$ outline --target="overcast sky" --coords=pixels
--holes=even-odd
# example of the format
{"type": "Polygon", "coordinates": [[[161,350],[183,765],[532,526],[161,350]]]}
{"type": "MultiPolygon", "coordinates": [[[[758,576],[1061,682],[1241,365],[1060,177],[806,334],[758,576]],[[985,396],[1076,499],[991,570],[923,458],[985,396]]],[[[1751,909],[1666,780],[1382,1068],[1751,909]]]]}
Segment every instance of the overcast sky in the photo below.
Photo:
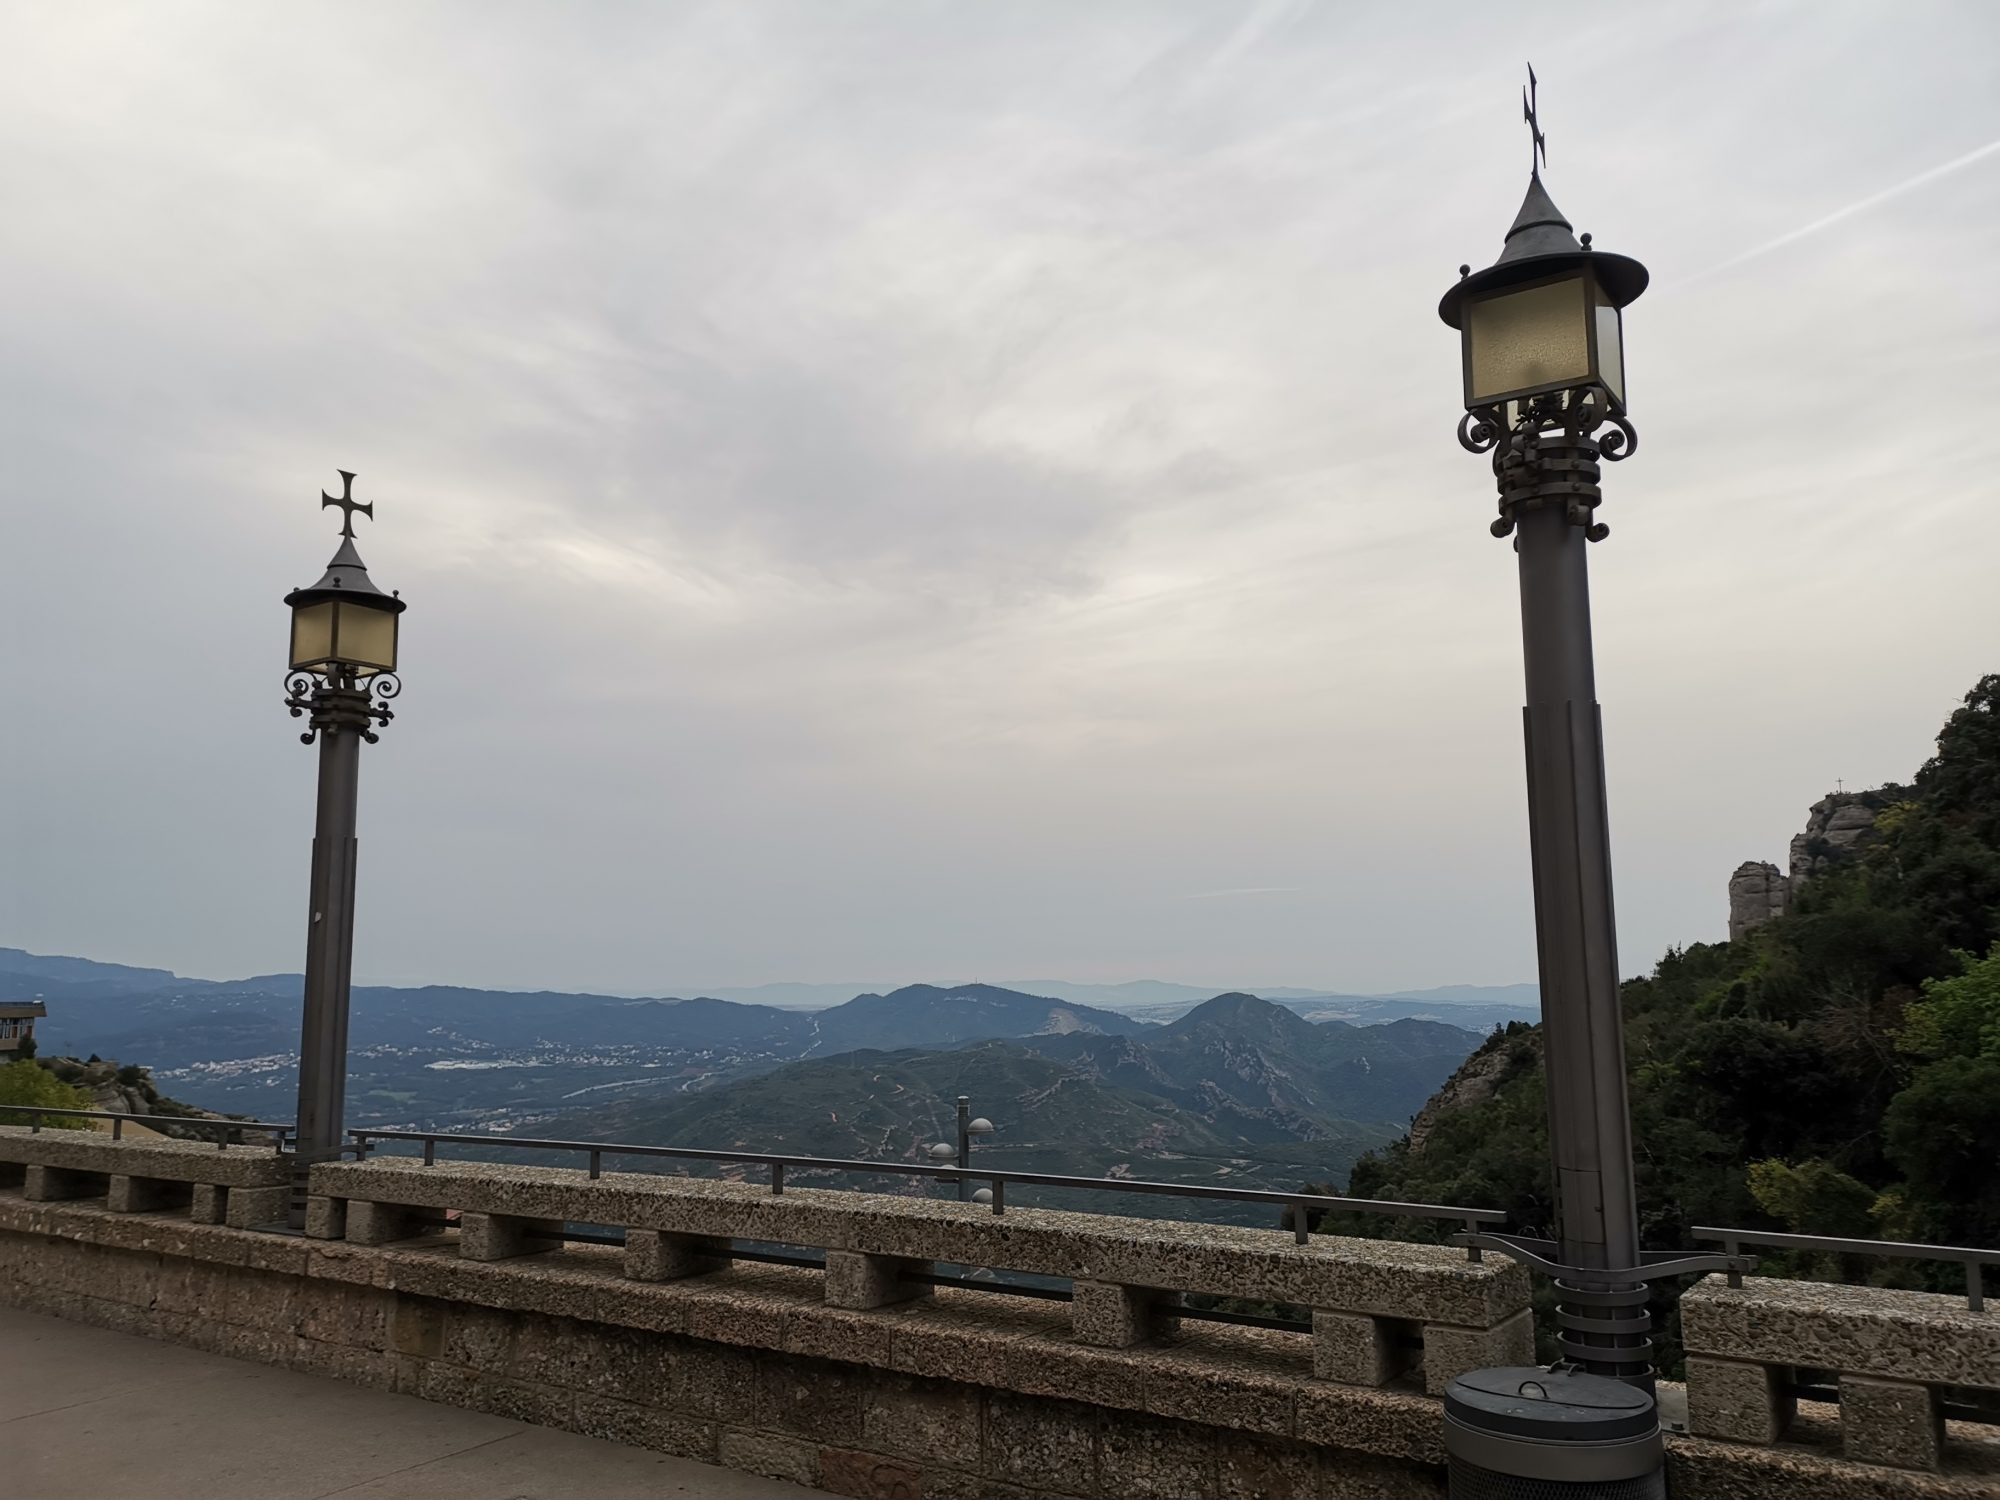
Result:
{"type": "Polygon", "coordinates": [[[1784,850],[1823,791],[1909,776],[1960,695],[2000,661],[1995,435],[2000,370],[2000,6],[1808,3],[1592,7],[1269,3],[33,4],[0,10],[0,308],[7,628],[0,943],[227,976],[301,966],[315,759],[281,706],[286,590],[317,577],[338,531],[317,495],[355,469],[362,556],[408,603],[399,717],[363,758],[357,980],[671,993],[776,980],[1159,979],[1377,989],[1532,979],[1516,578],[1484,461],[1457,447],[1458,346],[1433,309],[1461,261],[1490,262],[1526,186],[1523,57],[1539,72],[1551,194],[1578,227],[1653,270],[1626,326],[1638,455],[1607,474],[1609,540],[1591,553],[1624,971],[1645,971],[1667,945],[1722,937],[1730,869],[1784,850]]]}

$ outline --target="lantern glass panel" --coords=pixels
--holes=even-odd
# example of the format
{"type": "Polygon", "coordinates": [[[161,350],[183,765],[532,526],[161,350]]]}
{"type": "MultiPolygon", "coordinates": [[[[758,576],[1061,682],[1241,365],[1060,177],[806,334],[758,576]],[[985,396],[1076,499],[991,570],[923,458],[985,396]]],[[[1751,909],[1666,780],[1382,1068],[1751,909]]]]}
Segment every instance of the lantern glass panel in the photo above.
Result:
{"type": "Polygon", "coordinates": [[[365,670],[393,671],[395,666],[397,621],[394,612],[343,602],[339,606],[339,624],[336,653],[340,661],[365,670]]]}
{"type": "Polygon", "coordinates": [[[1586,278],[1581,274],[1530,286],[1471,302],[1466,309],[1467,405],[1488,404],[1511,395],[1584,383],[1591,379],[1590,351],[1591,316],[1586,278]]]}
{"type": "Polygon", "coordinates": [[[309,669],[323,664],[332,654],[335,604],[329,602],[294,607],[292,624],[291,664],[294,669],[309,669]]]}
{"type": "Polygon", "coordinates": [[[1596,351],[1599,377],[1612,395],[1621,410],[1626,402],[1622,348],[1622,316],[1618,308],[1600,300],[1594,310],[1596,329],[1596,351]]]}

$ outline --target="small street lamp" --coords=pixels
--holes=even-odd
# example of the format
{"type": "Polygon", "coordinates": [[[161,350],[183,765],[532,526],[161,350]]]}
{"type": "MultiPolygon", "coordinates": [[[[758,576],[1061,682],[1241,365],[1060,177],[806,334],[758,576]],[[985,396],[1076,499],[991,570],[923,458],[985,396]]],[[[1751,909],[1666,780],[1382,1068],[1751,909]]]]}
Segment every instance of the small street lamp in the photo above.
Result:
{"type": "Polygon", "coordinates": [[[354,546],[353,518],[357,511],[372,517],[373,506],[351,499],[352,473],[342,470],[343,496],[321,495],[322,504],[343,510],[342,541],[319,582],[285,596],[292,613],[286,705],[293,717],[311,715],[302,742],[320,747],[315,834],[313,843],[297,1115],[296,1167],[288,1222],[293,1229],[303,1228],[307,1178],[312,1163],[339,1157],[343,1138],[356,859],[356,814],[360,743],[377,741],[375,726],[393,718],[387,703],[401,691],[396,673],[402,600],[375,587],[354,546]]]}
{"type": "MultiPolygon", "coordinates": [[[[956,1142],[938,1142],[929,1149],[929,1154],[936,1162],[954,1161],[961,1170],[969,1168],[972,1137],[991,1134],[996,1129],[991,1121],[983,1117],[971,1118],[969,1096],[958,1096],[957,1101],[957,1121],[956,1142]]],[[[969,1178],[961,1174],[956,1180],[958,1200],[979,1203],[991,1203],[991,1189],[971,1190],[969,1178]]]]}

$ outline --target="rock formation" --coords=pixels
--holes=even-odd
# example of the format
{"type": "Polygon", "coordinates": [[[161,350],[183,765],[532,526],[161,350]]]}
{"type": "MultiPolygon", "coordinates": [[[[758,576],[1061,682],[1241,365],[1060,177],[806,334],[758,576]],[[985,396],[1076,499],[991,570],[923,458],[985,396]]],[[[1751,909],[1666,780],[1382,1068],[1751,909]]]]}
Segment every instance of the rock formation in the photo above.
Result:
{"type": "Polygon", "coordinates": [[[1730,942],[1738,941],[1750,931],[1789,910],[1792,880],[1774,864],[1761,861],[1745,861],[1733,874],[1728,883],[1729,904],[1728,931],[1730,942]]]}
{"type": "Polygon", "coordinates": [[[1800,889],[1813,877],[1871,842],[1877,835],[1877,815],[1910,795],[1907,787],[1891,784],[1865,791],[1829,793],[1811,806],[1805,829],[1790,841],[1788,874],[1766,861],[1745,861],[1729,879],[1729,939],[1735,941],[1788,910],[1800,889]]]}
{"type": "Polygon", "coordinates": [[[1875,791],[1829,794],[1811,806],[1806,829],[1792,840],[1789,853],[1791,886],[1795,889],[1838,859],[1871,841],[1878,812],[1892,801],[1902,788],[1886,787],[1875,791]]]}

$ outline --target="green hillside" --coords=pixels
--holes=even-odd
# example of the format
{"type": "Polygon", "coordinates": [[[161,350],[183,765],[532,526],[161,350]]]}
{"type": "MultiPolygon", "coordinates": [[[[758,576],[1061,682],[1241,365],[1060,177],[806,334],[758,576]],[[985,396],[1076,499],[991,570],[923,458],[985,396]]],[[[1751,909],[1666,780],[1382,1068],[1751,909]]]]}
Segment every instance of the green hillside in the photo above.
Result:
{"type": "MultiPolygon", "coordinates": [[[[1737,941],[1669,951],[1648,976],[1622,986],[1644,1242],[1652,1249],[1687,1245],[1691,1225],[1710,1224],[1978,1245],[2000,1244],[2000,675],[1984,677],[1950,718],[1911,786],[1880,788],[1873,838],[1802,885],[1789,912],[1737,941]]],[[[1358,1162],[1350,1191],[1372,1197],[1490,1204],[1510,1211],[1518,1228],[1549,1227],[1553,1218],[1539,1027],[1520,1025],[1488,1040],[1453,1080],[1462,1103],[1439,1111],[1418,1148],[1407,1138],[1358,1162]]],[[[1885,1283],[1956,1288],[1960,1271],[1905,1263],[1836,1267],[1804,1261],[1784,1267],[1793,1274],[1863,1274],[1885,1283]]]]}
{"type": "MultiPolygon", "coordinates": [[[[966,1093],[997,1130],[976,1147],[977,1161],[996,1168],[1099,1178],[1109,1176],[1293,1190],[1302,1178],[1343,1180],[1359,1152],[1389,1140],[1391,1128],[1324,1119],[1303,1122],[1289,1138],[1273,1140],[1261,1117],[1226,1105],[1200,1112],[1153,1093],[1109,1083],[1011,1044],[994,1042],[948,1051],[864,1051],[804,1062],[675,1101],[641,1101],[598,1107],[534,1127],[539,1136],[926,1163],[928,1146],[953,1135],[956,1096],[966,1093]]],[[[1270,1223],[1274,1210],[1253,1208],[1231,1215],[1165,1198],[1022,1187],[1009,1192],[1010,1203],[1175,1217],[1237,1218],[1247,1222],[1270,1223]]],[[[827,1183],[895,1192],[942,1191],[909,1178],[839,1176],[827,1183]]],[[[811,1183],[812,1175],[797,1173],[787,1180],[811,1183]]]]}

